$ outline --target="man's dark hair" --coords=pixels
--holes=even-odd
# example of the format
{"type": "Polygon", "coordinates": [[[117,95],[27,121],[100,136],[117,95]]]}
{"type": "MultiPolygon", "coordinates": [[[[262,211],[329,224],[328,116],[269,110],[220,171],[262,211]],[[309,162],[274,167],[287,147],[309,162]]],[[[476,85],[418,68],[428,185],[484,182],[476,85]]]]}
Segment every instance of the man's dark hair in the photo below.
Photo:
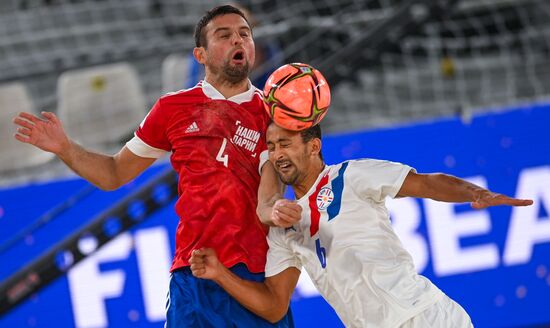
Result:
{"type": "Polygon", "coordinates": [[[230,5],[224,5],[213,8],[209,11],[200,19],[195,28],[194,36],[195,40],[196,47],[206,47],[207,42],[206,38],[206,34],[204,30],[208,23],[218,16],[229,14],[236,14],[241,16],[247,23],[250,27],[250,24],[247,19],[243,12],[237,8],[230,5]]]}
{"type": "MultiPolygon", "coordinates": [[[[300,134],[304,143],[306,143],[315,138],[317,138],[321,140],[322,136],[322,133],[320,124],[317,124],[307,129],[301,131],[300,134]]],[[[322,153],[320,149],[319,155],[322,161],[324,161],[322,153]]]]}

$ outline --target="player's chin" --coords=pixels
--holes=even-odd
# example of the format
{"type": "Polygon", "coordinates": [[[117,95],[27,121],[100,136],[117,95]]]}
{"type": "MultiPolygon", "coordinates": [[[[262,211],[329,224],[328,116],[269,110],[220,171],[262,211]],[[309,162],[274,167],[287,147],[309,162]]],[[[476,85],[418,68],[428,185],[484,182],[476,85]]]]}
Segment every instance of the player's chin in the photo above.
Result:
{"type": "Polygon", "coordinates": [[[281,176],[281,181],[286,185],[290,185],[288,186],[292,185],[295,180],[296,179],[292,179],[294,178],[290,176],[281,176]]]}
{"type": "Polygon", "coordinates": [[[296,181],[296,177],[297,175],[293,167],[288,167],[286,168],[282,168],[278,169],[278,174],[282,182],[286,185],[291,185],[296,181]]]}
{"type": "Polygon", "coordinates": [[[227,75],[234,78],[238,79],[242,79],[247,78],[249,73],[250,73],[250,66],[247,61],[241,60],[238,61],[232,60],[227,64],[225,65],[224,70],[227,75]]]}

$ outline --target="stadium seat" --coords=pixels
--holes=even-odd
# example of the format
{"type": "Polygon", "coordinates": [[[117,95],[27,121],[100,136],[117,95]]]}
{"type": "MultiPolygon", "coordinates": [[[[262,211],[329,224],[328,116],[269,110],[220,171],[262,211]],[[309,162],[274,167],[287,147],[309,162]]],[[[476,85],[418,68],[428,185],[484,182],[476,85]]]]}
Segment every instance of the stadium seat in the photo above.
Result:
{"type": "Polygon", "coordinates": [[[162,64],[162,87],[163,93],[171,92],[180,90],[188,87],[189,72],[190,62],[190,56],[186,56],[179,54],[172,54],[165,58],[162,64]]]}
{"type": "Polygon", "coordinates": [[[16,127],[12,120],[18,113],[23,111],[34,113],[33,104],[27,92],[25,85],[21,83],[12,83],[0,86],[0,108],[3,108],[0,112],[0,172],[5,173],[40,165],[49,161],[55,155],[40,150],[30,145],[19,142],[12,136],[16,131],[16,127]]]}
{"type": "Polygon", "coordinates": [[[86,146],[102,149],[109,149],[127,140],[145,116],[147,107],[143,93],[136,71],[127,63],[120,63],[111,65],[102,66],[65,72],[59,77],[57,90],[59,103],[58,112],[68,134],[76,141],[86,146]]]}

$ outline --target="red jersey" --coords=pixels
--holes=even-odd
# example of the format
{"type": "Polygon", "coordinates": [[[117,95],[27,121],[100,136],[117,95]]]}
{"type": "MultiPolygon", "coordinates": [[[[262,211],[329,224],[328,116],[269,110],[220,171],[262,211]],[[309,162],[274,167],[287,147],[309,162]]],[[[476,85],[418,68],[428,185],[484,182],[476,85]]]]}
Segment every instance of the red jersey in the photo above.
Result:
{"type": "Polygon", "coordinates": [[[166,95],[159,99],[136,131],[135,136],[126,146],[137,155],[144,157],[159,157],[166,151],[171,151],[171,164],[179,175],[179,197],[175,209],[180,219],[176,234],[176,250],[171,271],[187,265],[192,250],[202,247],[210,247],[215,249],[221,262],[228,268],[240,262],[246,264],[250,272],[264,272],[267,249],[267,227],[261,224],[256,214],[257,198],[259,183],[260,154],[266,150],[265,134],[269,119],[263,107],[259,91],[251,85],[245,93],[226,99],[206,81],[202,81],[193,88],[166,95]]]}

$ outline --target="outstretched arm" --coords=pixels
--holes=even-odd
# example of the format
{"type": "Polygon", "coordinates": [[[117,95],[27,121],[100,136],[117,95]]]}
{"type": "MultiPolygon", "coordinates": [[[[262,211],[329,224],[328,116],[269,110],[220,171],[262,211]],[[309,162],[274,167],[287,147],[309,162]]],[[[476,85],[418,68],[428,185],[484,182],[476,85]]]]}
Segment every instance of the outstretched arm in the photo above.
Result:
{"type": "Polygon", "coordinates": [[[111,156],[98,153],[87,150],[70,139],[65,132],[61,122],[54,113],[42,112],[41,118],[29,113],[21,112],[13,121],[18,127],[15,137],[19,141],[33,145],[45,151],[51,152],[58,156],[64,163],[76,173],[98,187],[105,190],[114,190],[134,178],[152,164],[156,160],[153,158],[146,158],[135,155],[124,146],[116,155],[111,156]]]}
{"type": "Polygon", "coordinates": [[[473,208],[480,209],[498,205],[521,206],[527,206],[532,204],[533,200],[518,199],[499,194],[483,188],[459,178],[449,175],[439,173],[435,174],[418,174],[411,171],[407,176],[398,194],[399,197],[408,197],[428,198],[439,201],[450,202],[470,202],[473,208]]]}
{"type": "Polygon", "coordinates": [[[294,202],[287,200],[283,198],[284,186],[278,177],[276,172],[271,162],[267,161],[262,167],[262,171],[258,195],[258,200],[257,213],[262,223],[272,226],[277,226],[286,228],[290,227],[300,220],[301,216],[301,207],[294,202]]]}
{"type": "Polygon", "coordinates": [[[194,276],[205,279],[210,279],[214,281],[223,288],[234,298],[245,307],[259,316],[273,323],[282,319],[288,310],[292,293],[298,281],[300,275],[300,271],[294,267],[288,268],[275,276],[267,277],[263,283],[254,282],[242,279],[223,266],[219,261],[213,249],[207,248],[201,248],[193,251],[190,259],[191,269],[194,276]]]}

